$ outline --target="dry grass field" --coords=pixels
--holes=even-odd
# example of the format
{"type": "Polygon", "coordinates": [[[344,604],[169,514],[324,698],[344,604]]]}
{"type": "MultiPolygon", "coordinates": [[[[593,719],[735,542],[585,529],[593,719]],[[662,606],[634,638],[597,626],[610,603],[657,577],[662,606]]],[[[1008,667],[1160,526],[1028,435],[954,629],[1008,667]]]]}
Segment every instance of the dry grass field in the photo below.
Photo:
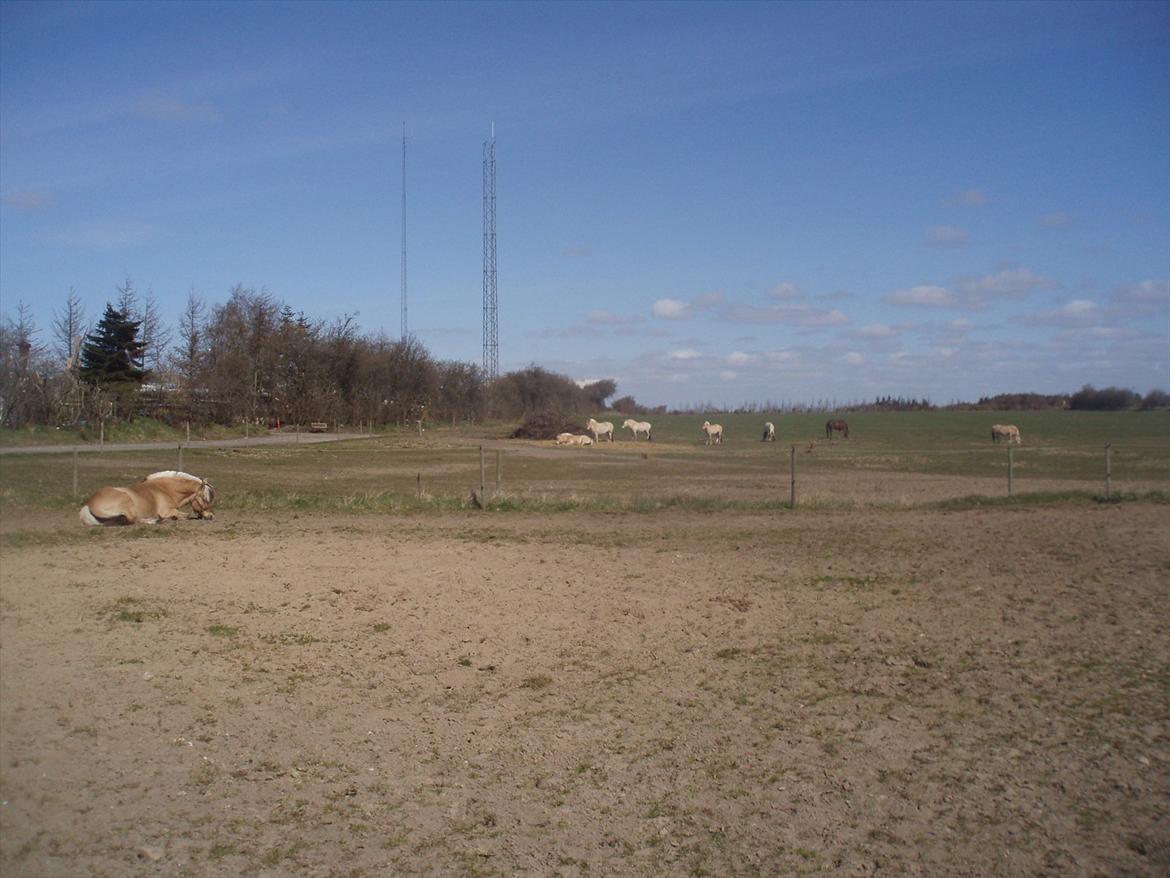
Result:
{"type": "MultiPolygon", "coordinates": [[[[494,451],[502,450],[502,489],[484,511],[465,507],[479,476],[477,437],[450,435],[366,440],[327,447],[187,450],[186,468],[212,480],[224,496],[215,521],[120,529],[84,529],[77,522],[69,457],[0,460],[0,874],[8,876],[761,875],[1170,875],[1170,515],[1160,454],[1117,488],[1140,498],[1108,504],[1088,500],[1098,483],[1023,474],[1023,487],[1046,495],[987,505],[962,497],[1004,490],[999,474],[919,472],[857,453],[833,466],[816,448],[800,460],[801,506],[788,510],[786,448],[730,443],[722,457],[680,440],[573,452],[533,443],[487,443],[486,482],[494,482],[494,451]]],[[[82,456],[80,481],[87,488],[176,465],[173,459],[137,452],[82,456]]]]}

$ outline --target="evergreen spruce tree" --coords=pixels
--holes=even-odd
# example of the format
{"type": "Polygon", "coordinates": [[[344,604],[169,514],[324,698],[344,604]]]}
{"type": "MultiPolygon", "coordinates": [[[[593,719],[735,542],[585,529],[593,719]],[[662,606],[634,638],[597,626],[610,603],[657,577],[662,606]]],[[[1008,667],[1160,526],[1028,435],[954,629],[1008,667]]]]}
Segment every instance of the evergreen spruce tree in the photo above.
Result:
{"type": "Polygon", "coordinates": [[[127,312],[119,310],[108,303],[105,312],[94,331],[86,337],[81,354],[80,376],[83,380],[99,385],[114,385],[141,384],[146,375],[143,365],[144,345],[139,338],[140,321],[133,320],[127,312]]]}

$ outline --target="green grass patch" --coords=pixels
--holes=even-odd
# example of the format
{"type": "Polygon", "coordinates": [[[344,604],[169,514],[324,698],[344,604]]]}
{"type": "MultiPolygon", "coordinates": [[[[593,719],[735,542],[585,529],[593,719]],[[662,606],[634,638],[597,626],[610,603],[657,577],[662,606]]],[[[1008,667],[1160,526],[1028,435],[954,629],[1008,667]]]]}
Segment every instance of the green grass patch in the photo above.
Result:
{"type": "Polygon", "coordinates": [[[932,508],[952,511],[992,507],[1022,507],[1072,505],[1100,505],[1136,502],[1147,502],[1161,504],[1170,504],[1170,491],[1129,492],[1111,495],[1107,500],[1103,495],[1088,491],[1067,491],[1063,492],[1033,492],[1002,496],[969,495],[935,502],[927,505],[932,508]]]}
{"type": "Polygon", "coordinates": [[[139,624],[149,620],[164,618],[167,614],[167,609],[148,605],[140,598],[134,597],[123,597],[116,600],[99,611],[99,617],[112,622],[125,622],[139,624]]]}

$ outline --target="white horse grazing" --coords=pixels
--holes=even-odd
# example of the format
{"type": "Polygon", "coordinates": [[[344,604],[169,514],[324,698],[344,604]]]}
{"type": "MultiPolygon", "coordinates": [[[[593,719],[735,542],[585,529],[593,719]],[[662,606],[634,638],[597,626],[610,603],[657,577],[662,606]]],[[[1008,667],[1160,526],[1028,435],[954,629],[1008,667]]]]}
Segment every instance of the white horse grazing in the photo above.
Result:
{"type": "Polygon", "coordinates": [[[993,442],[1006,441],[1010,444],[1022,444],[1019,428],[1013,425],[997,425],[992,425],[992,438],[993,442]]]}
{"type": "Polygon", "coordinates": [[[587,427],[593,434],[594,441],[600,441],[600,436],[607,436],[609,441],[613,442],[614,426],[612,422],[600,422],[596,421],[591,417],[587,422],[587,427]]]}
{"type": "Polygon", "coordinates": [[[765,422],[763,432],[762,441],[768,442],[775,440],[775,425],[771,422],[765,422]]]}
{"type": "Polygon", "coordinates": [[[651,430],[652,426],[650,422],[641,422],[630,419],[626,419],[622,426],[625,429],[629,429],[633,432],[634,441],[637,441],[639,433],[644,433],[648,441],[652,439],[651,430]]]}
{"type": "Polygon", "coordinates": [[[128,525],[138,523],[155,523],[167,520],[179,520],[181,507],[190,503],[193,518],[212,519],[216,493],[213,487],[202,478],[178,471],[161,471],[149,475],[142,481],[129,487],[103,487],[93,494],[79,511],[79,518],[85,525],[128,525]]]}
{"type": "Polygon", "coordinates": [[[722,444],[723,438],[723,426],[716,424],[712,424],[708,421],[705,421],[702,428],[706,436],[705,445],[722,444]]]}

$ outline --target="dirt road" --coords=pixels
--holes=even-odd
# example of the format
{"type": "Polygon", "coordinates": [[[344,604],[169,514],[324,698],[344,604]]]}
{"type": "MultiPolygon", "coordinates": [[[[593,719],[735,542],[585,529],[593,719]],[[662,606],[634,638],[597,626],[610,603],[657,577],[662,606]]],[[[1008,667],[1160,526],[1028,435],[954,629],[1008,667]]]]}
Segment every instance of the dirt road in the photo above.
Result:
{"type": "Polygon", "coordinates": [[[1166,804],[1170,795],[1169,515],[1164,504],[956,512],[864,510],[769,516],[764,514],[329,516],[235,518],[143,529],[62,529],[56,512],[0,522],[0,873],[13,876],[414,875],[1165,875],[1170,868],[1166,804]]]}

